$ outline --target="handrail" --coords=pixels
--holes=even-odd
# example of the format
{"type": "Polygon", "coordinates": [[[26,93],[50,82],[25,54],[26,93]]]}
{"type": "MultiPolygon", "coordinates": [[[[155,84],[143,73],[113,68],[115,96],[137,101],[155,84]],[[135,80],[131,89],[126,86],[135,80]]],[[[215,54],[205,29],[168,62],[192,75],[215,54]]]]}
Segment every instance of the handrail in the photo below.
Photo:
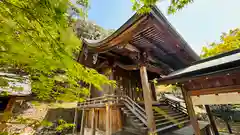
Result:
{"type": "Polygon", "coordinates": [[[111,103],[115,103],[113,102],[120,103],[121,103],[125,105],[139,120],[147,126],[147,119],[145,110],[139,105],[129,97],[128,96],[124,96],[108,95],[104,95],[106,96],[99,97],[88,99],[84,102],[78,104],[79,106],[79,108],[87,107],[93,105],[102,105],[110,102],[111,103]]]}
{"type": "Polygon", "coordinates": [[[123,96],[126,98],[139,108],[141,111],[145,113],[145,110],[138,104],[129,97],[127,96],[123,96]]]}
{"type": "Polygon", "coordinates": [[[145,110],[135,102],[129,97],[127,96],[123,96],[124,101],[125,101],[124,103],[127,108],[140,120],[147,126],[147,119],[145,110]]]}
{"type": "MultiPolygon", "coordinates": [[[[165,96],[164,95],[165,102],[169,105],[180,111],[181,111],[187,114],[188,112],[187,113],[187,108],[184,106],[180,104],[182,103],[179,101],[173,100],[165,96]]],[[[181,102],[183,103],[184,103],[186,102],[181,102]]]]}
{"type": "Polygon", "coordinates": [[[80,106],[78,107],[83,107],[88,105],[95,104],[93,105],[102,104],[110,101],[114,101],[112,102],[117,101],[118,101],[117,96],[107,95],[105,95],[105,96],[93,98],[86,99],[86,101],[78,104],[80,106]]]}

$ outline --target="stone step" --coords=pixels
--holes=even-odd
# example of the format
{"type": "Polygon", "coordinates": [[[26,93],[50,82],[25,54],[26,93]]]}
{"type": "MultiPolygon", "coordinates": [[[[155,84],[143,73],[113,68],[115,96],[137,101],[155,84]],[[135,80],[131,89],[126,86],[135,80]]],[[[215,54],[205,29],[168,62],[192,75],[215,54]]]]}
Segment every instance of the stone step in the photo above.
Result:
{"type": "Polygon", "coordinates": [[[159,128],[163,127],[174,124],[178,123],[182,121],[188,120],[188,117],[182,117],[184,118],[174,119],[174,121],[172,121],[168,120],[168,121],[156,124],[156,127],[159,128]]]}
{"type": "MultiPolygon", "coordinates": [[[[145,135],[147,132],[147,128],[143,127],[138,129],[127,127],[123,127],[123,131],[127,131],[129,133],[136,135],[145,135]]],[[[123,135],[125,135],[124,133],[123,135]]]]}
{"type": "Polygon", "coordinates": [[[188,117],[184,114],[179,114],[181,115],[171,116],[165,117],[156,119],[155,117],[155,122],[157,123],[167,121],[170,119],[171,120],[172,119],[176,119],[184,117],[188,117]]]}
{"type": "MultiPolygon", "coordinates": [[[[180,111],[175,110],[169,106],[167,105],[157,105],[157,106],[162,112],[162,114],[157,111],[153,110],[156,127],[157,128],[156,133],[159,132],[175,127],[176,127],[185,123],[189,122],[189,118],[188,115],[180,111]]],[[[131,110],[130,111],[127,107],[123,107],[122,109],[121,107],[122,112],[129,118],[131,118],[135,128],[133,129],[136,130],[132,132],[137,134],[140,133],[147,133],[148,129],[144,123],[133,114],[131,110]]],[[[131,132],[131,129],[130,130],[131,132]]]]}
{"type": "MultiPolygon", "coordinates": [[[[167,111],[172,110],[172,108],[166,107],[159,107],[158,109],[165,111],[167,111]]],[[[156,112],[155,109],[154,112],[156,112]]]]}
{"type": "Polygon", "coordinates": [[[141,122],[131,111],[125,108],[121,110],[124,111],[122,112],[128,116],[126,117],[128,117],[132,118],[135,124],[136,125],[141,128],[142,127],[144,127],[144,123],[141,122]]]}
{"type": "Polygon", "coordinates": [[[163,114],[159,113],[154,113],[154,117],[163,116],[166,114],[167,115],[172,116],[170,115],[180,114],[184,114],[182,112],[178,112],[172,111],[170,112],[163,112],[163,114]]]}
{"type": "Polygon", "coordinates": [[[157,133],[168,129],[173,128],[180,125],[185,124],[189,122],[189,120],[184,120],[178,123],[175,123],[164,127],[158,128],[156,129],[155,133],[157,133]]]}

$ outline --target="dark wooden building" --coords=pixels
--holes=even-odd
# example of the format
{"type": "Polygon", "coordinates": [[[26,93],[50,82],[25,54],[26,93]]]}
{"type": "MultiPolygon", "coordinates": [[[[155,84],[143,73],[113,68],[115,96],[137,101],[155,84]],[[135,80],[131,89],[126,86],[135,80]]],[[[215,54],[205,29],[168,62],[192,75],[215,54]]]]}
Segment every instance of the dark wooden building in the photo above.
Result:
{"type": "Polygon", "coordinates": [[[187,43],[171,25],[160,11],[154,6],[149,14],[140,15],[138,14],[133,15],[130,19],[111,35],[102,40],[94,41],[85,39],[79,56],[78,61],[87,67],[96,69],[100,73],[106,75],[109,79],[116,80],[117,84],[116,88],[107,85],[103,86],[103,90],[101,91],[91,88],[91,98],[85,102],[80,104],[79,108],[84,110],[83,121],[81,122],[93,129],[93,135],[96,128],[105,131],[107,135],[120,131],[125,130],[134,132],[138,134],[159,133],[178,126],[182,124],[188,124],[188,116],[181,107],[177,107],[174,101],[167,104],[163,101],[159,102],[156,101],[156,95],[154,85],[151,80],[165,76],[174,71],[190,66],[192,62],[199,60],[199,56],[191,49],[187,43]]]}

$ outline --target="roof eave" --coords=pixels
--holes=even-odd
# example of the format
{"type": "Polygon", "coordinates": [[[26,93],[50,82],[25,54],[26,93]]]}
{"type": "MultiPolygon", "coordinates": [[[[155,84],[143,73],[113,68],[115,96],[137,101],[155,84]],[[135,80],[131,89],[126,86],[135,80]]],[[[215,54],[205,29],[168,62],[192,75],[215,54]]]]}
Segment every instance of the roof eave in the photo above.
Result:
{"type": "Polygon", "coordinates": [[[189,52],[191,57],[192,57],[196,60],[200,60],[200,58],[196,53],[190,46],[186,41],[177,31],[171,24],[167,19],[162,13],[156,5],[155,4],[152,8],[151,14],[159,21],[157,22],[161,22],[163,20],[164,22],[163,23],[168,25],[167,27],[169,28],[171,33],[177,37],[183,44],[183,46],[187,51],[188,52],[189,52]]]}

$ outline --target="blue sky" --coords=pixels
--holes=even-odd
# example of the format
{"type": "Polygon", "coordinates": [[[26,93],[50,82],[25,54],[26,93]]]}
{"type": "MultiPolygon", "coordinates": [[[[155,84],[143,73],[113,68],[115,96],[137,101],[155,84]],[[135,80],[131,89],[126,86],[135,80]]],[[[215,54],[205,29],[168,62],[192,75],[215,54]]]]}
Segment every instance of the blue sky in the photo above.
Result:
{"type": "MultiPolygon", "coordinates": [[[[218,41],[220,36],[222,32],[226,32],[230,29],[240,27],[240,19],[239,15],[240,11],[239,4],[240,6],[240,0],[197,0],[192,4],[191,4],[184,9],[180,11],[173,15],[167,15],[168,0],[164,0],[156,5],[161,9],[170,22],[196,52],[200,54],[202,46],[215,41],[218,41]]],[[[132,3],[128,0],[90,0],[91,4],[91,8],[89,11],[89,20],[93,21],[97,24],[105,28],[110,29],[117,29],[135,13],[131,9],[132,3]]]]}

